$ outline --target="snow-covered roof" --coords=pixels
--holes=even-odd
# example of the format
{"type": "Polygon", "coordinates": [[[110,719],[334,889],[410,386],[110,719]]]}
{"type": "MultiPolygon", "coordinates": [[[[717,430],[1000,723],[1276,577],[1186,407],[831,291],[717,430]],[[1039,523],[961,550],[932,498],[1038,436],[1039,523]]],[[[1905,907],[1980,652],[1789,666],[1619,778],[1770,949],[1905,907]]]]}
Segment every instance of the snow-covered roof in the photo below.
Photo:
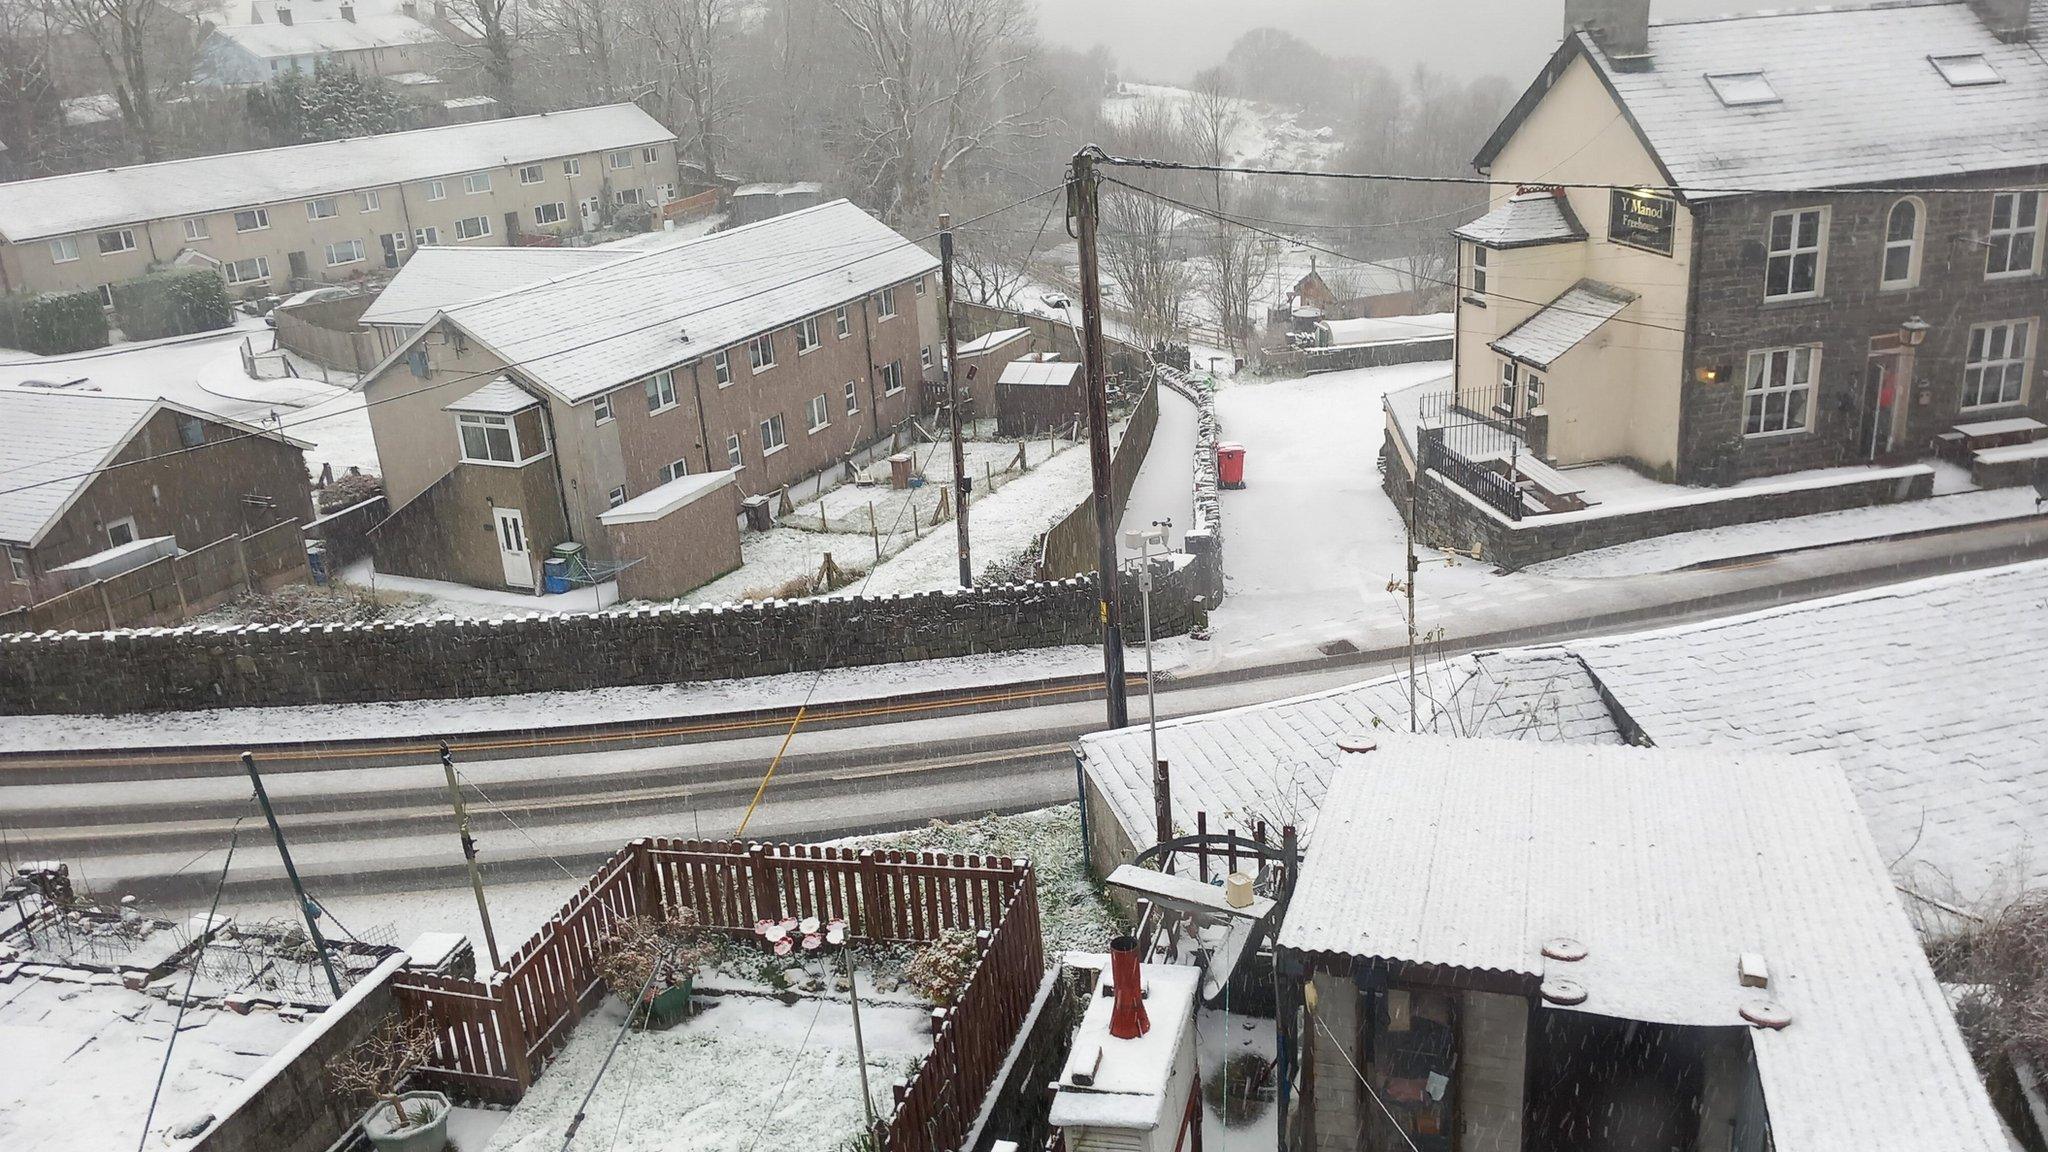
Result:
{"type": "Polygon", "coordinates": [[[998,380],[1000,384],[1013,385],[1063,387],[1071,386],[1074,382],[1076,374],[1082,366],[1079,362],[1061,361],[1043,361],[1020,359],[1009,363],[1004,368],[998,380]]]}
{"type": "Polygon", "coordinates": [[[1545,369],[1637,299],[1637,293],[1592,279],[1583,279],[1489,346],[1501,354],[1545,369]]]}
{"type": "Polygon", "coordinates": [[[1617,94],[1671,179],[1692,200],[1725,195],[1721,188],[1817,188],[2048,165],[2048,60],[2037,44],[2001,42],[1965,2],[1932,2],[1785,11],[1653,25],[1649,32],[1650,68],[1621,70],[1582,32],[1575,39],[1617,94]],[[2000,77],[1998,83],[1952,87],[1931,61],[1932,56],[1977,55],[2000,77]],[[1725,103],[1707,77],[1760,73],[1776,100],[1725,103]]]}
{"type": "MultiPolygon", "coordinates": [[[[1149,1026],[1144,1035],[1123,1040],[1108,1032],[1115,999],[1106,993],[1091,996],[1073,1039],[1069,1067],[1061,1072],[1048,1121],[1059,1128],[1102,1127],[1147,1131],[1157,1128],[1163,1120],[1178,1122],[1183,1102],[1166,1100],[1182,1038],[1192,1021],[1201,969],[1188,965],[1144,964],[1139,966],[1149,1026]],[[1072,1058],[1086,1058],[1095,1051],[1102,1053],[1089,1086],[1076,1085],[1072,1073],[1072,1058]]],[[[1114,983],[1106,967],[1102,981],[1107,988],[1114,983]]]]}
{"type": "Polygon", "coordinates": [[[1330,336],[1332,346],[1407,342],[1450,338],[1455,330],[1455,316],[1451,312],[1421,315],[1320,321],[1330,336]]]}
{"type": "MultiPolygon", "coordinates": [[[[1205,812],[1211,829],[1230,825],[1245,830],[1262,818],[1274,829],[1293,822],[1309,838],[1316,810],[1343,758],[1339,738],[1408,725],[1406,680],[1389,677],[1282,701],[1159,722],[1159,756],[1168,761],[1175,823],[1192,831],[1195,812],[1205,812]]],[[[1595,683],[1576,658],[1555,648],[1472,655],[1425,671],[1418,695],[1422,729],[1524,739],[1613,743],[1621,738],[1595,683]]],[[[1140,727],[1085,735],[1080,742],[1085,771],[1137,847],[1149,847],[1153,828],[1152,761],[1146,729],[1140,727]]]]}
{"type": "MultiPolygon", "coordinates": [[[[93,479],[94,470],[109,462],[159,408],[169,408],[246,432],[262,431],[225,417],[161,400],[123,398],[99,393],[53,393],[0,388],[0,488],[12,490],[0,498],[0,540],[34,546],[93,479]]],[[[311,445],[287,438],[286,442],[302,449],[311,445]]]]}
{"type": "Polygon", "coordinates": [[[448,319],[530,378],[574,404],[626,383],[932,271],[938,266],[934,257],[847,201],[839,200],[612,262],[448,310],[448,319]]]}
{"type": "Polygon", "coordinates": [[[444,411],[490,414],[509,414],[538,406],[540,400],[501,375],[450,403],[444,405],[444,411]]]}
{"type": "Polygon", "coordinates": [[[258,59],[267,59],[357,51],[430,42],[442,39],[434,30],[418,20],[401,14],[360,15],[353,19],[331,19],[277,23],[231,25],[215,28],[213,35],[231,43],[258,59]]]}
{"type": "Polygon", "coordinates": [[[962,356],[984,352],[1016,339],[1030,336],[1030,328],[1009,328],[990,332],[971,340],[959,343],[957,347],[958,354],[962,356]]]}
{"type": "Polygon", "coordinates": [[[361,324],[416,326],[432,318],[437,312],[502,292],[620,259],[623,254],[598,247],[451,247],[419,247],[361,317],[361,324]]]}
{"type": "Polygon", "coordinates": [[[1327,798],[1278,940],[1284,948],[1388,959],[1576,982],[1587,997],[1574,1011],[1674,1025],[1744,1028],[1743,1007],[1765,999],[1790,1012],[1790,1026],[1749,1030],[1775,1146],[1787,1152],[1905,1152],[1937,1147],[1958,1152],[2004,1152],[2002,1129],[1841,771],[1832,763],[1726,749],[1711,752],[1462,740],[1389,734],[1339,775],[1327,798]],[[1743,987],[1737,965],[1743,953],[1762,954],[1769,988],[1743,987]],[[1556,936],[1575,940],[1588,954],[1574,962],[1547,960],[1541,947],[1556,936]]]}
{"type": "Polygon", "coordinates": [[[301,199],[590,152],[673,140],[675,136],[634,104],[619,104],[270,149],[208,156],[26,180],[0,184],[0,237],[18,242],[162,218],[187,216],[301,199]]]}
{"type": "Polygon", "coordinates": [[[1565,197],[1552,191],[1541,190],[1514,194],[1483,216],[1453,231],[1454,236],[1491,248],[1502,249],[1584,240],[1587,235],[1565,197]]]}
{"type": "Polygon", "coordinates": [[[600,523],[610,526],[657,521],[713,492],[734,485],[736,473],[730,469],[712,472],[680,476],[599,515],[600,523]]]}

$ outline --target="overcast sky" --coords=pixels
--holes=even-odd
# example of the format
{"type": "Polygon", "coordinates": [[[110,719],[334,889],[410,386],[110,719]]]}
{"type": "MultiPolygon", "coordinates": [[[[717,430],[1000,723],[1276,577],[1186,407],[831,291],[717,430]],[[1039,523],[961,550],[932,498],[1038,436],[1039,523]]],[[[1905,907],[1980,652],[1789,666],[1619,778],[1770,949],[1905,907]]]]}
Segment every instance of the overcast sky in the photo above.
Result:
{"type": "MultiPolygon", "coordinates": [[[[1468,79],[1491,71],[1511,77],[1518,85],[1531,77],[1561,36],[1563,0],[1040,0],[1040,31],[1050,41],[1085,48],[1101,42],[1114,52],[1125,77],[1172,83],[1186,79],[1194,70],[1220,59],[1240,33],[1265,24],[1289,29],[1332,53],[1369,56],[1400,72],[1419,62],[1468,79]]],[[[1666,19],[1785,5],[1753,0],[1654,0],[1653,19],[1666,19]]]]}

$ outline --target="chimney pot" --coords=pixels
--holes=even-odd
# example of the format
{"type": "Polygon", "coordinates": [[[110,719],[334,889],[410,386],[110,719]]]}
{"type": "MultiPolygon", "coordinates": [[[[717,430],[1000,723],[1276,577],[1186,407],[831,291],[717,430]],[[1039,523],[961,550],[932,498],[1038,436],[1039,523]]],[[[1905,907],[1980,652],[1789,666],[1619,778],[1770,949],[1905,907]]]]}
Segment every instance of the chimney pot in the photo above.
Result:
{"type": "Polygon", "coordinates": [[[1133,936],[1117,936],[1111,943],[1112,978],[1114,1000],[1109,1028],[1111,1036],[1120,1039],[1131,1039],[1143,1036],[1149,1031],[1149,1019],[1143,1003],[1141,970],[1137,954],[1137,941],[1133,936]]]}
{"type": "Polygon", "coordinates": [[[2032,6],[2029,0],[1970,0],[1971,8],[1990,31],[1999,39],[2006,42],[2023,42],[2032,38],[2036,32],[2032,27],[2032,6]]]}
{"type": "Polygon", "coordinates": [[[1648,33],[1651,0],[1566,0],[1564,34],[1567,38],[1580,31],[1587,32],[1615,66],[1624,70],[1647,69],[1649,56],[1648,33]]]}

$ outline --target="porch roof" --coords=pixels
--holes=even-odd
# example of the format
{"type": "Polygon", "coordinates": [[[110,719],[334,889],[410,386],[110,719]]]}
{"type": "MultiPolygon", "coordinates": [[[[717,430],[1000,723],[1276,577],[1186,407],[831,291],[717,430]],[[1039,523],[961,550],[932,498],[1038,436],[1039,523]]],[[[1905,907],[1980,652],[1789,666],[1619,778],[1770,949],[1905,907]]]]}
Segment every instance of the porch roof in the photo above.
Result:
{"type": "Polygon", "coordinates": [[[1635,292],[1595,280],[1583,279],[1491,345],[1496,352],[1547,371],[1554,362],[1639,298],[1635,292]]]}
{"type": "Polygon", "coordinates": [[[1483,216],[1453,231],[1453,235],[1489,248],[1504,249],[1585,240],[1587,235],[1565,197],[1549,189],[1514,194],[1483,216]]]}
{"type": "Polygon", "coordinates": [[[1790,1026],[1751,1033],[1776,1145],[1787,1152],[1867,1152],[1931,1147],[1986,1152],[2004,1148],[2000,1127],[1844,776],[1832,760],[1738,751],[1698,751],[1444,739],[1384,733],[1333,780],[1278,942],[1286,948],[1576,982],[1586,995],[1576,1012],[1683,1026],[1743,1026],[1760,1001],[1789,1012],[1790,1026]],[[1752,952],[1765,960],[1768,988],[1744,987],[1737,963],[1752,952]],[[1576,962],[1545,958],[1543,945],[1557,937],[1577,942],[1586,954],[1576,962]]]}
{"type": "Polygon", "coordinates": [[[509,414],[540,406],[539,398],[520,388],[506,377],[501,375],[475,390],[444,406],[444,411],[491,414],[509,414]]]}

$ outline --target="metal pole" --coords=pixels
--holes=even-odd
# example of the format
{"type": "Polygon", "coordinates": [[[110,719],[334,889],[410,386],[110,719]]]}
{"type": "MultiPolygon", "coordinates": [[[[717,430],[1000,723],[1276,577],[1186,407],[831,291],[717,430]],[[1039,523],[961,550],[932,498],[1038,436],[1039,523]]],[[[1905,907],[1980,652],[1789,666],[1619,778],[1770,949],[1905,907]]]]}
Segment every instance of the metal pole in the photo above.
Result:
{"type": "Polygon", "coordinates": [[[1415,474],[1411,478],[1408,496],[1408,512],[1406,528],[1406,578],[1405,582],[1408,678],[1407,691],[1411,734],[1419,731],[1417,706],[1416,667],[1416,640],[1415,587],[1419,564],[1415,552],[1415,537],[1417,494],[1423,470],[1421,457],[1418,452],[1415,474]]]}
{"type": "Polygon", "coordinates": [[[942,368],[947,390],[954,480],[955,516],[960,585],[971,588],[973,582],[969,527],[969,497],[971,479],[966,470],[962,437],[957,372],[957,340],[954,320],[953,241],[949,214],[941,213],[938,218],[942,281],[942,304],[945,314],[945,362],[942,368]]]}
{"type": "Polygon", "coordinates": [[[447,790],[456,817],[459,835],[493,970],[501,968],[502,962],[495,940],[492,921],[488,909],[474,840],[470,831],[465,808],[461,797],[449,744],[444,740],[439,743],[439,755],[443,767],[447,790]]]}
{"type": "Polygon", "coordinates": [[[877,1118],[873,1107],[866,1062],[863,1036],[858,1005],[858,993],[855,968],[853,962],[851,940],[841,949],[849,987],[856,1058],[860,1076],[861,1092],[867,1124],[867,1130],[872,1138],[877,1126],[877,1118]]]}
{"type": "Polygon", "coordinates": [[[269,825],[290,883],[296,895],[310,939],[317,951],[333,996],[338,1001],[343,994],[332,965],[324,938],[317,924],[316,908],[307,896],[288,849],[286,841],[269,800],[252,753],[243,752],[241,760],[252,782],[257,800],[269,825]]]}
{"type": "Polygon", "coordinates": [[[1159,761],[1157,737],[1156,688],[1154,673],[1153,640],[1151,605],[1154,578],[1150,563],[1150,549],[1151,539],[1149,531],[1143,535],[1141,569],[1139,580],[1142,598],[1145,645],[1148,722],[1151,759],[1155,762],[1159,761]]]}
{"type": "Polygon", "coordinates": [[[1127,727],[1128,717],[1121,631],[1121,607],[1117,589],[1118,565],[1113,508],[1108,416],[1097,245],[1098,179],[1094,165],[1103,152],[1091,145],[1074,154],[1072,178],[1076,213],[1083,328],[1083,353],[1087,382],[1088,416],[1093,494],[1098,546],[1097,578],[1108,720],[1110,728],[1127,727]]]}

